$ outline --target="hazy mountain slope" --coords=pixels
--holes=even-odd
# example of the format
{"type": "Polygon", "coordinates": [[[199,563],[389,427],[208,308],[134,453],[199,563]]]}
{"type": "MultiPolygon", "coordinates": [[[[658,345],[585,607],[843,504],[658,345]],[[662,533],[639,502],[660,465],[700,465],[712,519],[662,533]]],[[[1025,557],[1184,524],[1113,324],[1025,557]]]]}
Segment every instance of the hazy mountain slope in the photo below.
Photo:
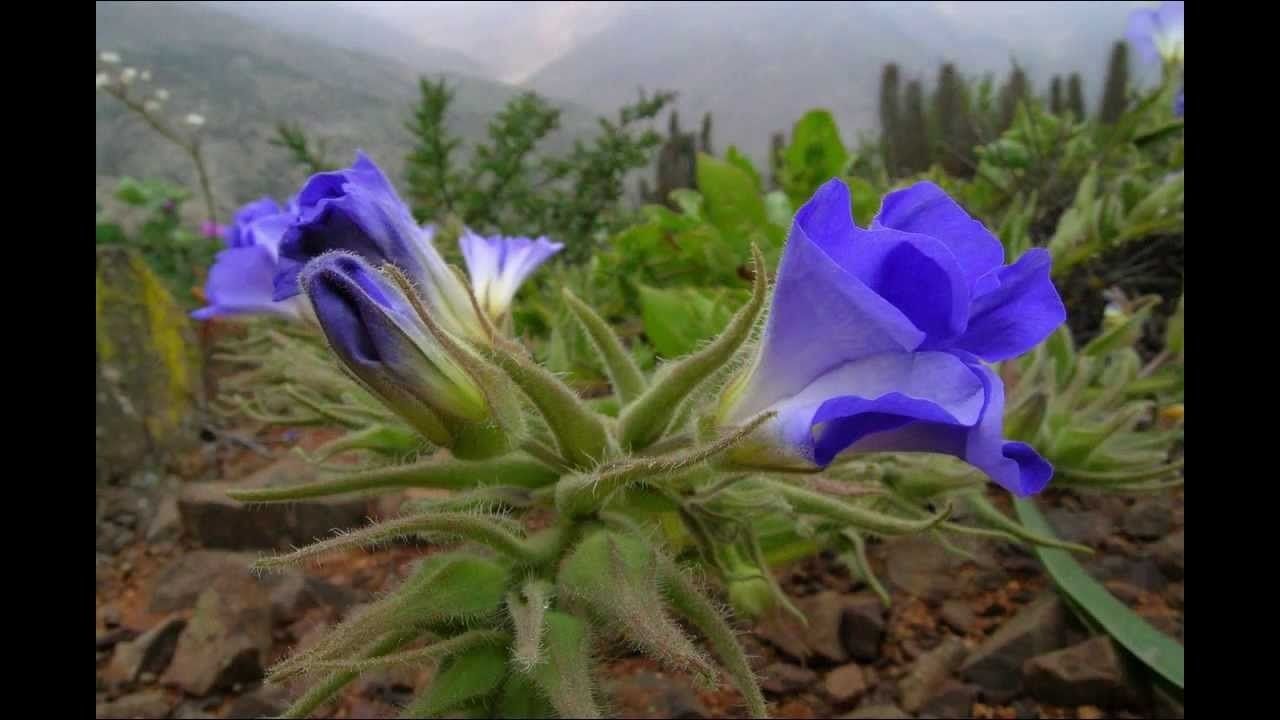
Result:
{"type": "MultiPolygon", "coordinates": [[[[177,119],[194,110],[206,116],[207,154],[216,194],[225,212],[238,203],[266,194],[282,196],[295,190],[303,177],[290,165],[284,151],[268,144],[278,120],[300,121],[312,134],[333,139],[331,157],[348,162],[357,146],[366,149],[399,182],[410,137],[402,126],[417,95],[417,77],[424,71],[368,55],[322,45],[309,38],[263,29],[242,19],[192,3],[99,3],[97,7],[97,50],[119,51],[126,65],[152,69],[152,86],[166,88],[173,94],[166,110],[177,119]]],[[[113,178],[125,175],[168,178],[195,186],[186,156],[163,141],[109,97],[99,93],[97,100],[97,173],[101,194],[113,178]]],[[[450,122],[454,132],[468,141],[483,137],[490,117],[521,88],[448,74],[457,91],[450,122]]],[[[595,127],[591,112],[563,102],[562,129],[548,141],[548,148],[556,151],[595,127]]]]}
{"type": "Polygon", "coordinates": [[[407,30],[363,12],[329,1],[312,0],[284,2],[277,0],[242,0],[234,2],[200,2],[210,9],[235,15],[266,28],[308,37],[333,47],[365,53],[384,58],[423,72],[448,72],[490,79],[494,76],[490,69],[463,53],[452,49],[426,45],[407,30]]]}
{"type": "Polygon", "coordinates": [[[722,148],[732,141],[762,161],[772,131],[787,129],[808,108],[823,106],[834,111],[849,143],[860,129],[876,130],[879,79],[884,62],[897,62],[908,79],[920,77],[930,86],[942,61],[956,61],[966,74],[1007,73],[1011,56],[1027,67],[1034,82],[1042,87],[1051,73],[1079,69],[1086,74],[1086,91],[1091,97],[1098,88],[1109,44],[1123,33],[1125,15],[1134,3],[1016,3],[1016,12],[1001,14],[997,3],[986,3],[978,17],[963,16],[971,3],[955,3],[955,13],[946,12],[948,3],[870,2],[714,3],[710,2],[640,4],[533,75],[525,84],[539,91],[604,108],[642,87],[680,90],[679,109],[690,127],[708,110],[713,112],[717,144],[722,148]]]}

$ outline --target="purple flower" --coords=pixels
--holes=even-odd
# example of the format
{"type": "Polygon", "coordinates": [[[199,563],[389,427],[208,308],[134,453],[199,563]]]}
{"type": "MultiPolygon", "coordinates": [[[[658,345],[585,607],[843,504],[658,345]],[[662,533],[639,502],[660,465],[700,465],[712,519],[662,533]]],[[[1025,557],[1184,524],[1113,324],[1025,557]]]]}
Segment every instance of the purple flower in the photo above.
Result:
{"type": "Polygon", "coordinates": [[[299,220],[287,230],[280,246],[281,265],[275,280],[275,297],[278,301],[300,293],[298,278],[305,264],[326,252],[341,250],[356,254],[375,267],[392,264],[400,268],[415,284],[425,305],[441,325],[452,332],[476,340],[484,340],[486,335],[464,284],[448,266],[433,246],[431,229],[418,226],[382,171],[361,151],[353,166],[344,170],[316,174],[307,181],[297,197],[299,220]]]}
{"type": "Polygon", "coordinates": [[[982,361],[995,363],[1027,352],[1065,321],[1065,309],[1049,277],[1050,256],[1044,249],[1032,249],[1011,265],[1005,265],[1002,243],[936,186],[925,181],[887,195],[867,230],[853,224],[848,187],[836,178],[825,184],[798,212],[781,262],[763,339],[750,371],[730,386],[725,398],[724,419],[734,424],[769,408],[779,413],[748,453],[751,462],[773,464],[797,460],[824,467],[844,451],[921,451],[953,455],[984,471],[991,479],[1020,497],[1040,491],[1049,481],[1053,468],[1028,445],[1002,439],[1004,392],[1000,377],[982,361]]]}
{"type": "Polygon", "coordinates": [[[210,269],[205,288],[205,295],[209,305],[194,312],[193,317],[203,320],[219,316],[254,314],[271,314],[297,319],[305,312],[299,299],[278,302],[273,298],[274,280],[277,271],[278,253],[282,236],[293,220],[294,214],[267,197],[244,206],[236,214],[233,224],[223,236],[228,247],[217,255],[210,269]]]}
{"type": "Polygon", "coordinates": [[[552,242],[543,236],[538,238],[493,236],[486,238],[466,229],[459,242],[469,274],[473,291],[481,307],[494,320],[501,318],[508,310],[521,284],[540,266],[563,248],[563,244],[552,242]]]}
{"type": "Polygon", "coordinates": [[[1184,59],[1184,3],[1180,0],[1175,2],[1163,2],[1158,9],[1137,9],[1130,15],[1126,36],[1129,41],[1135,48],[1144,62],[1164,61],[1182,63],[1184,59]]]}
{"type": "Polygon", "coordinates": [[[278,247],[280,240],[278,236],[269,237],[260,242],[256,237],[253,228],[254,223],[260,219],[279,215],[285,211],[276,201],[268,197],[265,197],[242,206],[234,215],[232,224],[229,228],[222,226],[225,230],[224,238],[229,248],[245,247],[262,244],[271,244],[278,247]]]}
{"type": "Polygon", "coordinates": [[[1174,99],[1173,106],[1173,111],[1176,117],[1182,118],[1184,113],[1184,88],[1180,87],[1177,94],[1174,99]]]}
{"type": "Polygon", "coordinates": [[[433,442],[447,445],[449,438],[445,423],[452,418],[476,422],[489,414],[481,391],[469,374],[455,363],[432,336],[403,293],[363,258],[348,252],[330,252],[308,263],[300,274],[300,284],[335,355],[368,388],[433,442]]]}

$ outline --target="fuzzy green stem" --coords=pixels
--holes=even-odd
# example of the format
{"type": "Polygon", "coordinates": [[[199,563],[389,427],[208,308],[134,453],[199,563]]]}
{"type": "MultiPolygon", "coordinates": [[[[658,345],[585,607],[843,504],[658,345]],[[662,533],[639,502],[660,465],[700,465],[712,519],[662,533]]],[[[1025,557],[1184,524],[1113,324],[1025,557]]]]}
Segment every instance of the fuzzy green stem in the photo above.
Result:
{"type": "Polygon", "coordinates": [[[407,465],[390,466],[316,482],[287,487],[229,490],[228,495],[234,500],[249,503],[286,502],[351,493],[381,490],[391,491],[409,487],[454,490],[462,490],[485,485],[504,485],[533,488],[551,484],[558,476],[555,471],[530,459],[508,456],[490,460],[473,461],[432,459],[407,465]]]}
{"type": "Polygon", "coordinates": [[[751,718],[768,718],[766,703],[746,656],[732,628],[706,597],[665,557],[662,564],[664,592],[674,608],[702,633],[734,684],[742,694],[751,718]]]}
{"type": "MultiPolygon", "coordinates": [[[[358,672],[349,670],[332,673],[326,681],[313,687],[281,714],[280,718],[305,718],[318,707],[327,701],[358,676],[358,672]]],[[[374,658],[387,654],[412,641],[417,633],[391,633],[371,646],[365,654],[365,658],[374,658]]]]}
{"type": "Polygon", "coordinates": [[[765,481],[778,490],[798,513],[819,515],[853,526],[859,529],[885,535],[911,534],[926,531],[948,518],[952,510],[950,504],[935,515],[919,520],[911,520],[875,512],[855,505],[833,499],[808,490],[777,481],[765,481]]]}
{"type": "Polygon", "coordinates": [[[866,551],[866,542],[861,533],[851,529],[846,529],[841,534],[850,541],[853,547],[853,555],[852,560],[856,570],[886,607],[890,606],[891,600],[889,593],[872,570],[866,551]]]}
{"type": "Polygon", "coordinates": [[[1083,545],[1067,542],[1033,532],[1007,517],[990,503],[980,492],[974,492],[963,495],[964,499],[980,518],[1002,531],[1012,535],[1026,542],[1037,545],[1088,554],[1095,554],[1093,549],[1083,545]]]}
{"type": "Polygon", "coordinates": [[[763,307],[767,294],[767,274],[764,259],[758,248],[753,246],[754,271],[755,280],[751,299],[737,314],[722,333],[702,350],[688,356],[663,370],[659,378],[638,398],[624,410],[619,420],[619,441],[625,449],[641,449],[660,439],[685,398],[695,391],[704,380],[725,366],[748,338],[763,307]]]}
{"type": "Polygon", "coordinates": [[[646,380],[631,355],[627,351],[614,331],[594,310],[576,297],[569,289],[565,288],[562,293],[571,311],[582,327],[600,355],[616,394],[622,406],[626,406],[642,394],[646,387],[646,380]]]}
{"type": "Polygon", "coordinates": [[[427,513],[399,518],[313,544],[289,553],[260,559],[252,566],[258,570],[272,569],[295,564],[331,551],[356,547],[366,547],[401,537],[407,537],[422,533],[445,533],[483,544],[522,563],[532,565],[541,563],[543,558],[523,541],[491,520],[475,514],[459,513],[427,513]]]}
{"type": "Polygon", "coordinates": [[[438,661],[448,656],[464,652],[476,646],[487,644],[503,644],[511,641],[511,634],[503,630],[489,629],[477,629],[416,649],[403,652],[355,660],[340,660],[320,661],[315,663],[315,667],[360,672],[396,665],[438,661]]]}

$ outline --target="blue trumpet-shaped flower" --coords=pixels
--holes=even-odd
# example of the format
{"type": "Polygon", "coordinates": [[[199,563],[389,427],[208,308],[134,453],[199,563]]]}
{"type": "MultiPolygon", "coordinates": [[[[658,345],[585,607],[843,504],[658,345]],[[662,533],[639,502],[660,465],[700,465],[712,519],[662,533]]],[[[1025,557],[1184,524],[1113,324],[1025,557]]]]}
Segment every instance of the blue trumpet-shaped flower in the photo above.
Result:
{"type": "Polygon", "coordinates": [[[1175,116],[1181,118],[1184,114],[1184,88],[1180,87],[1177,94],[1174,99],[1173,109],[1175,116]]]}
{"type": "Polygon", "coordinates": [[[738,460],[760,464],[791,464],[795,459],[823,467],[845,451],[921,451],[953,455],[984,471],[991,479],[1019,496],[1039,492],[1052,476],[1052,467],[1028,445],[1003,439],[1004,392],[1000,377],[983,362],[998,362],[1027,352],[1065,321],[1065,309],[1049,277],[1050,257],[1044,249],[1032,249],[1011,265],[1005,265],[1002,244],[935,185],[925,182],[888,194],[867,230],[854,225],[848,188],[838,179],[827,182],[797,213],[779,268],[770,313],[754,364],[727,391],[721,419],[732,424],[769,409],[778,413],[738,460]]]}
{"type": "Polygon", "coordinates": [[[308,263],[300,275],[300,284],[334,353],[357,379],[436,444],[448,444],[450,421],[474,422],[485,419],[489,413],[483,394],[470,374],[456,363],[432,335],[400,289],[364,259],[350,252],[330,252],[308,263]]]}
{"type": "Polygon", "coordinates": [[[494,320],[501,318],[508,310],[520,286],[537,268],[563,249],[563,244],[552,242],[543,236],[533,240],[526,237],[481,236],[467,229],[459,240],[476,299],[483,310],[494,320]]]}
{"type": "Polygon", "coordinates": [[[1184,60],[1184,3],[1180,0],[1175,2],[1165,2],[1155,9],[1139,9],[1131,13],[1126,34],[1128,40],[1136,49],[1144,62],[1154,62],[1161,59],[1165,62],[1181,64],[1184,60]]]}
{"type": "Polygon", "coordinates": [[[412,280],[425,305],[437,322],[454,334],[482,341],[486,334],[464,283],[448,266],[432,244],[432,230],[416,224],[407,206],[403,203],[382,171],[363,153],[357,153],[357,159],[351,167],[343,170],[316,174],[307,181],[298,196],[299,218],[286,232],[281,244],[281,269],[275,278],[275,299],[283,299],[299,294],[299,276],[307,262],[325,253],[340,250],[359,255],[375,267],[390,264],[397,266],[412,280]]]}
{"type": "Polygon", "coordinates": [[[244,205],[235,215],[232,225],[226,229],[223,236],[228,248],[218,253],[210,269],[204,292],[209,305],[192,313],[196,319],[208,319],[219,316],[257,314],[277,315],[295,319],[302,316],[304,308],[300,298],[277,301],[274,295],[274,279],[277,272],[281,239],[295,217],[296,208],[291,205],[285,209],[269,197],[244,205]]]}

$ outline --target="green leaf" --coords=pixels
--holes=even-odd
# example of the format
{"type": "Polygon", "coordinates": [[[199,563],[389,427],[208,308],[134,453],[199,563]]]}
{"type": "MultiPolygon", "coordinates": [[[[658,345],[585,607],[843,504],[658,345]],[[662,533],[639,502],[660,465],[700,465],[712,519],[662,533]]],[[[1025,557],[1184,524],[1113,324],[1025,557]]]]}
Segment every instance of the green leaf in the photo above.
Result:
{"type": "Polygon", "coordinates": [[[646,334],[660,356],[673,359],[691,353],[704,341],[714,336],[726,326],[736,309],[722,291],[698,288],[662,289],[640,286],[641,312],[646,334]]]}
{"type": "Polygon", "coordinates": [[[790,229],[795,211],[790,201],[785,193],[780,191],[774,191],[765,195],[764,200],[768,219],[771,224],[786,229],[790,229]]]}
{"type": "Polygon", "coordinates": [[[783,185],[793,204],[798,206],[807,200],[821,184],[832,178],[841,176],[848,161],[848,153],[840,137],[839,130],[831,113],[827,110],[815,109],[805,114],[794,126],[791,143],[784,152],[783,165],[783,185]]]}
{"type": "Polygon", "coordinates": [[[591,673],[591,639],[586,623],[573,616],[555,611],[549,611],[546,616],[546,661],[533,669],[532,677],[564,718],[594,718],[602,715],[594,700],[591,673]]]}
{"type": "Polygon", "coordinates": [[[506,649],[485,644],[447,660],[433,680],[429,688],[405,710],[405,717],[435,717],[454,709],[481,701],[498,690],[507,674],[506,649]]]}
{"type": "MultiPolygon", "coordinates": [[[[1180,690],[1184,688],[1184,648],[1178,642],[1157,630],[1117,599],[1100,584],[1086,573],[1084,569],[1063,550],[1036,546],[1035,550],[1052,578],[1065,593],[1116,641],[1134,656],[1180,690]]],[[[1053,531],[1034,504],[1029,499],[1015,499],[1014,504],[1022,523],[1033,532],[1052,537],[1053,531]]]]}
{"type": "Polygon", "coordinates": [[[711,223],[723,233],[725,238],[743,258],[748,255],[752,231],[765,227],[768,221],[764,203],[752,176],[739,167],[705,154],[698,154],[696,171],[698,186],[703,195],[707,216],[711,223]]]}
{"type": "Polygon", "coordinates": [[[862,178],[856,177],[848,177],[844,180],[850,188],[852,211],[855,221],[864,225],[868,224],[878,209],[881,197],[872,183],[862,178]]]}
{"type": "Polygon", "coordinates": [[[756,191],[758,193],[763,191],[763,183],[759,173],[754,166],[749,157],[741,153],[734,145],[730,145],[726,152],[726,161],[735,166],[741,169],[751,177],[756,191]]]}

